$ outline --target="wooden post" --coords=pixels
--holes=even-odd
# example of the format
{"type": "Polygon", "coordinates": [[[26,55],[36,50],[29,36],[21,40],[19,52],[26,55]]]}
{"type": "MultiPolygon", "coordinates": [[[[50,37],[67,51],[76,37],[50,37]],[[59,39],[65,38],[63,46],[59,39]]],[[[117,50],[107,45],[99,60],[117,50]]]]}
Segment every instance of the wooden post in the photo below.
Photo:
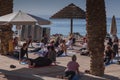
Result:
{"type": "Polygon", "coordinates": [[[73,18],[71,18],[71,24],[70,29],[71,33],[70,31],[71,35],[73,32],[73,18]]]}

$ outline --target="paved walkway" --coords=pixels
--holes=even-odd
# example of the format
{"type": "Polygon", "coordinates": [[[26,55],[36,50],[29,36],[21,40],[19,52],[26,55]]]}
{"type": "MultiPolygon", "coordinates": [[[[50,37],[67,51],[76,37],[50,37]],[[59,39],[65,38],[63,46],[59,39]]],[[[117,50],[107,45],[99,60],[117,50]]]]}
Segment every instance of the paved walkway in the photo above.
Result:
{"type": "MultiPolygon", "coordinates": [[[[71,57],[69,57],[73,54],[76,54],[78,59],[76,60],[79,62],[80,66],[81,76],[81,80],[120,80],[120,65],[116,64],[111,64],[107,66],[106,67],[105,72],[105,76],[101,78],[102,77],[97,77],[92,75],[86,74],[85,75],[84,71],[90,69],[90,58],[87,56],[82,56],[78,53],[75,53],[74,50],[69,50],[69,52],[67,52],[71,55],[70,56],[64,57],[57,57],[57,66],[51,66],[36,68],[28,68],[28,66],[27,65],[23,65],[19,64],[19,61],[13,58],[6,56],[1,56],[0,54],[0,80],[61,80],[55,77],[58,75],[63,75],[64,73],[65,68],[67,63],[71,60],[71,57]],[[11,63],[12,64],[16,66],[16,68],[10,68],[11,63]]],[[[32,54],[31,52],[29,55],[29,57],[34,58],[38,57],[37,56],[32,54]]],[[[74,48],[78,49],[77,47],[74,48]]]]}

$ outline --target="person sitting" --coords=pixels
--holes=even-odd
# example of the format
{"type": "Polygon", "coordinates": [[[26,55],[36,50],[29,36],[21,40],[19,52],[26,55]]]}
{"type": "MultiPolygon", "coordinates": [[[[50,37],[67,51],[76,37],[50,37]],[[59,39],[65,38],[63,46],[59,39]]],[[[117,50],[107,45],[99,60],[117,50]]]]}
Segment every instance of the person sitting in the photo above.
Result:
{"type": "Polygon", "coordinates": [[[75,45],[76,41],[76,38],[74,37],[73,36],[72,43],[73,41],[72,45],[75,45]]]}
{"type": "Polygon", "coordinates": [[[67,48],[69,49],[73,49],[73,41],[71,36],[68,41],[66,43],[67,48]]]}
{"type": "Polygon", "coordinates": [[[19,60],[20,60],[21,62],[24,57],[26,54],[27,59],[28,57],[28,44],[26,43],[25,42],[20,50],[19,60]]]}
{"type": "Polygon", "coordinates": [[[111,46],[111,48],[113,44],[111,36],[110,38],[109,36],[107,44],[111,46]]]}
{"type": "Polygon", "coordinates": [[[48,43],[48,46],[54,46],[55,42],[56,41],[52,40],[48,43]]]}
{"type": "Polygon", "coordinates": [[[80,51],[88,49],[87,48],[87,42],[86,42],[81,45],[82,47],[80,49],[80,51]]]}
{"type": "Polygon", "coordinates": [[[60,43],[60,39],[61,39],[59,35],[55,40],[55,42],[54,46],[57,48],[58,47],[60,43]]]}
{"type": "Polygon", "coordinates": [[[32,48],[33,47],[33,43],[32,45],[33,39],[32,41],[32,36],[28,36],[28,40],[27,38],[26,43],[27,43],[29,48],[30,44],[32,48]]]}
{"type": "Polygon", "coordinates": [[[49,38],[47,34],[43,34],[43,40],[45,45],[48,44],[49,38]]]}
{"type": "Polygon", "coordinates": [[[72,57],[72,61],[68,62],[67,67],[65,71],[65,77],[68,77],[70,79],[68,80],[72,80],[75,75],[78,74],[79,74],[79,65],[77,61],[76,63],[77,58],[76,55],[73,55],[72,57]]]}
{"type": "Polygon", "coordinates": [[[37,52],[33,53],[36,54],[41,57],[47,57],[48,59],[48,54],[50,51],[51,46],[48,46],[42,49],[37,52]]]}
{"type": "Polygon", "coordinates": [[[48,55],[48,57],[54,64],[55,66],[56,64],[56,52],[54,46],[50,46],[50,48],[47,55],[48,55]]]}
{"type": "Polygon", "coordinates": [[[112,48],[114,52],[114,56],[113,54],[114,57],[119,56],[118,50],[119,48],[119,41],[117,37],[113,39],[113,43],[112,48]]]}
{"type": "Polygon", "coordinates": [[[83,43],[84,43],[88,41],[87,38],[87,34],[81,39],[83,39],[83,43]]]}
{"type": "Polygon", "coordinates": [[[65,39],[64,41],[63,39],[59,46],[59,48],[57,52],[57,57],[61,56],[64,52],[66,56],[67,54],[67,48],[65,43],[65,39]]]}
{"type": "Polygon", "coordinates": [[[110,45],[107,45],[105,51],[105,57],[104,61],[106,65],[110,63],[111,60],[112,62],[114,52],[112,51],[114,50],[112,50],[110,45]]]}
{"type": "Polygon", "coordinates": [[[38,67],[48,66],[52,64],[52,62],[49,58],[43,57],[38,57],[34,59],[29,59],[25,62],[27,62],[29,67],[31,68],[38,67]]]}
{"type": "Polygon", "coordinates": [[[87,42],[85,42],[80,46],[82,46],[79,51],[80,51],[80,54],[83,55],[88,55],[89,53],[88,49],[88,45],[87,42]]]}
{"type": "Polygon", "coordinates": [[[18,49],[18,37],[15,37],[13,41],[14,50],[17,49],[18,49]]]}

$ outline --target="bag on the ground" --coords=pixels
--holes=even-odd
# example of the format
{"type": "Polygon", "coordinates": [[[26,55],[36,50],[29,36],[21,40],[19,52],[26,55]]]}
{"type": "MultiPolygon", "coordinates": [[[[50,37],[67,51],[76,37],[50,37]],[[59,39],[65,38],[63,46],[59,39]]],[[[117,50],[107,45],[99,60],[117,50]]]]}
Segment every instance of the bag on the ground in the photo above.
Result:
{"type": "Polygon", "coordinates": [[[11,64],[10,67],[11,68],[16,68],[16,66],[11,64]]]}

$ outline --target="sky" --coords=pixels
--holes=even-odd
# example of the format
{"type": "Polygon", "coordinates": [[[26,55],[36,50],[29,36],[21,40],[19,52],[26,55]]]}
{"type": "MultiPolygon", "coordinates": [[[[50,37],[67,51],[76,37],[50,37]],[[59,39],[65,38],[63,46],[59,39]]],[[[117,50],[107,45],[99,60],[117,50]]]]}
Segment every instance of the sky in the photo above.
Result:
{"type": "MultiPolygon", "coordinates": [[[[15,11],[15,12],[20,10],[27,13],[33,14],[39,16],[40,16],[40,15],[44,17],[46,15],[52,16],[54,14],[58,11],[60,10],[71,3],[73,3],[77,6],[86,11],[86,0],[14,0],[13,10],[15,11]]],[[[107,17],[112,17],[114,15],[119,18],[120,18],[120,0],[105,0],[106,12],[107,17]]]]}

